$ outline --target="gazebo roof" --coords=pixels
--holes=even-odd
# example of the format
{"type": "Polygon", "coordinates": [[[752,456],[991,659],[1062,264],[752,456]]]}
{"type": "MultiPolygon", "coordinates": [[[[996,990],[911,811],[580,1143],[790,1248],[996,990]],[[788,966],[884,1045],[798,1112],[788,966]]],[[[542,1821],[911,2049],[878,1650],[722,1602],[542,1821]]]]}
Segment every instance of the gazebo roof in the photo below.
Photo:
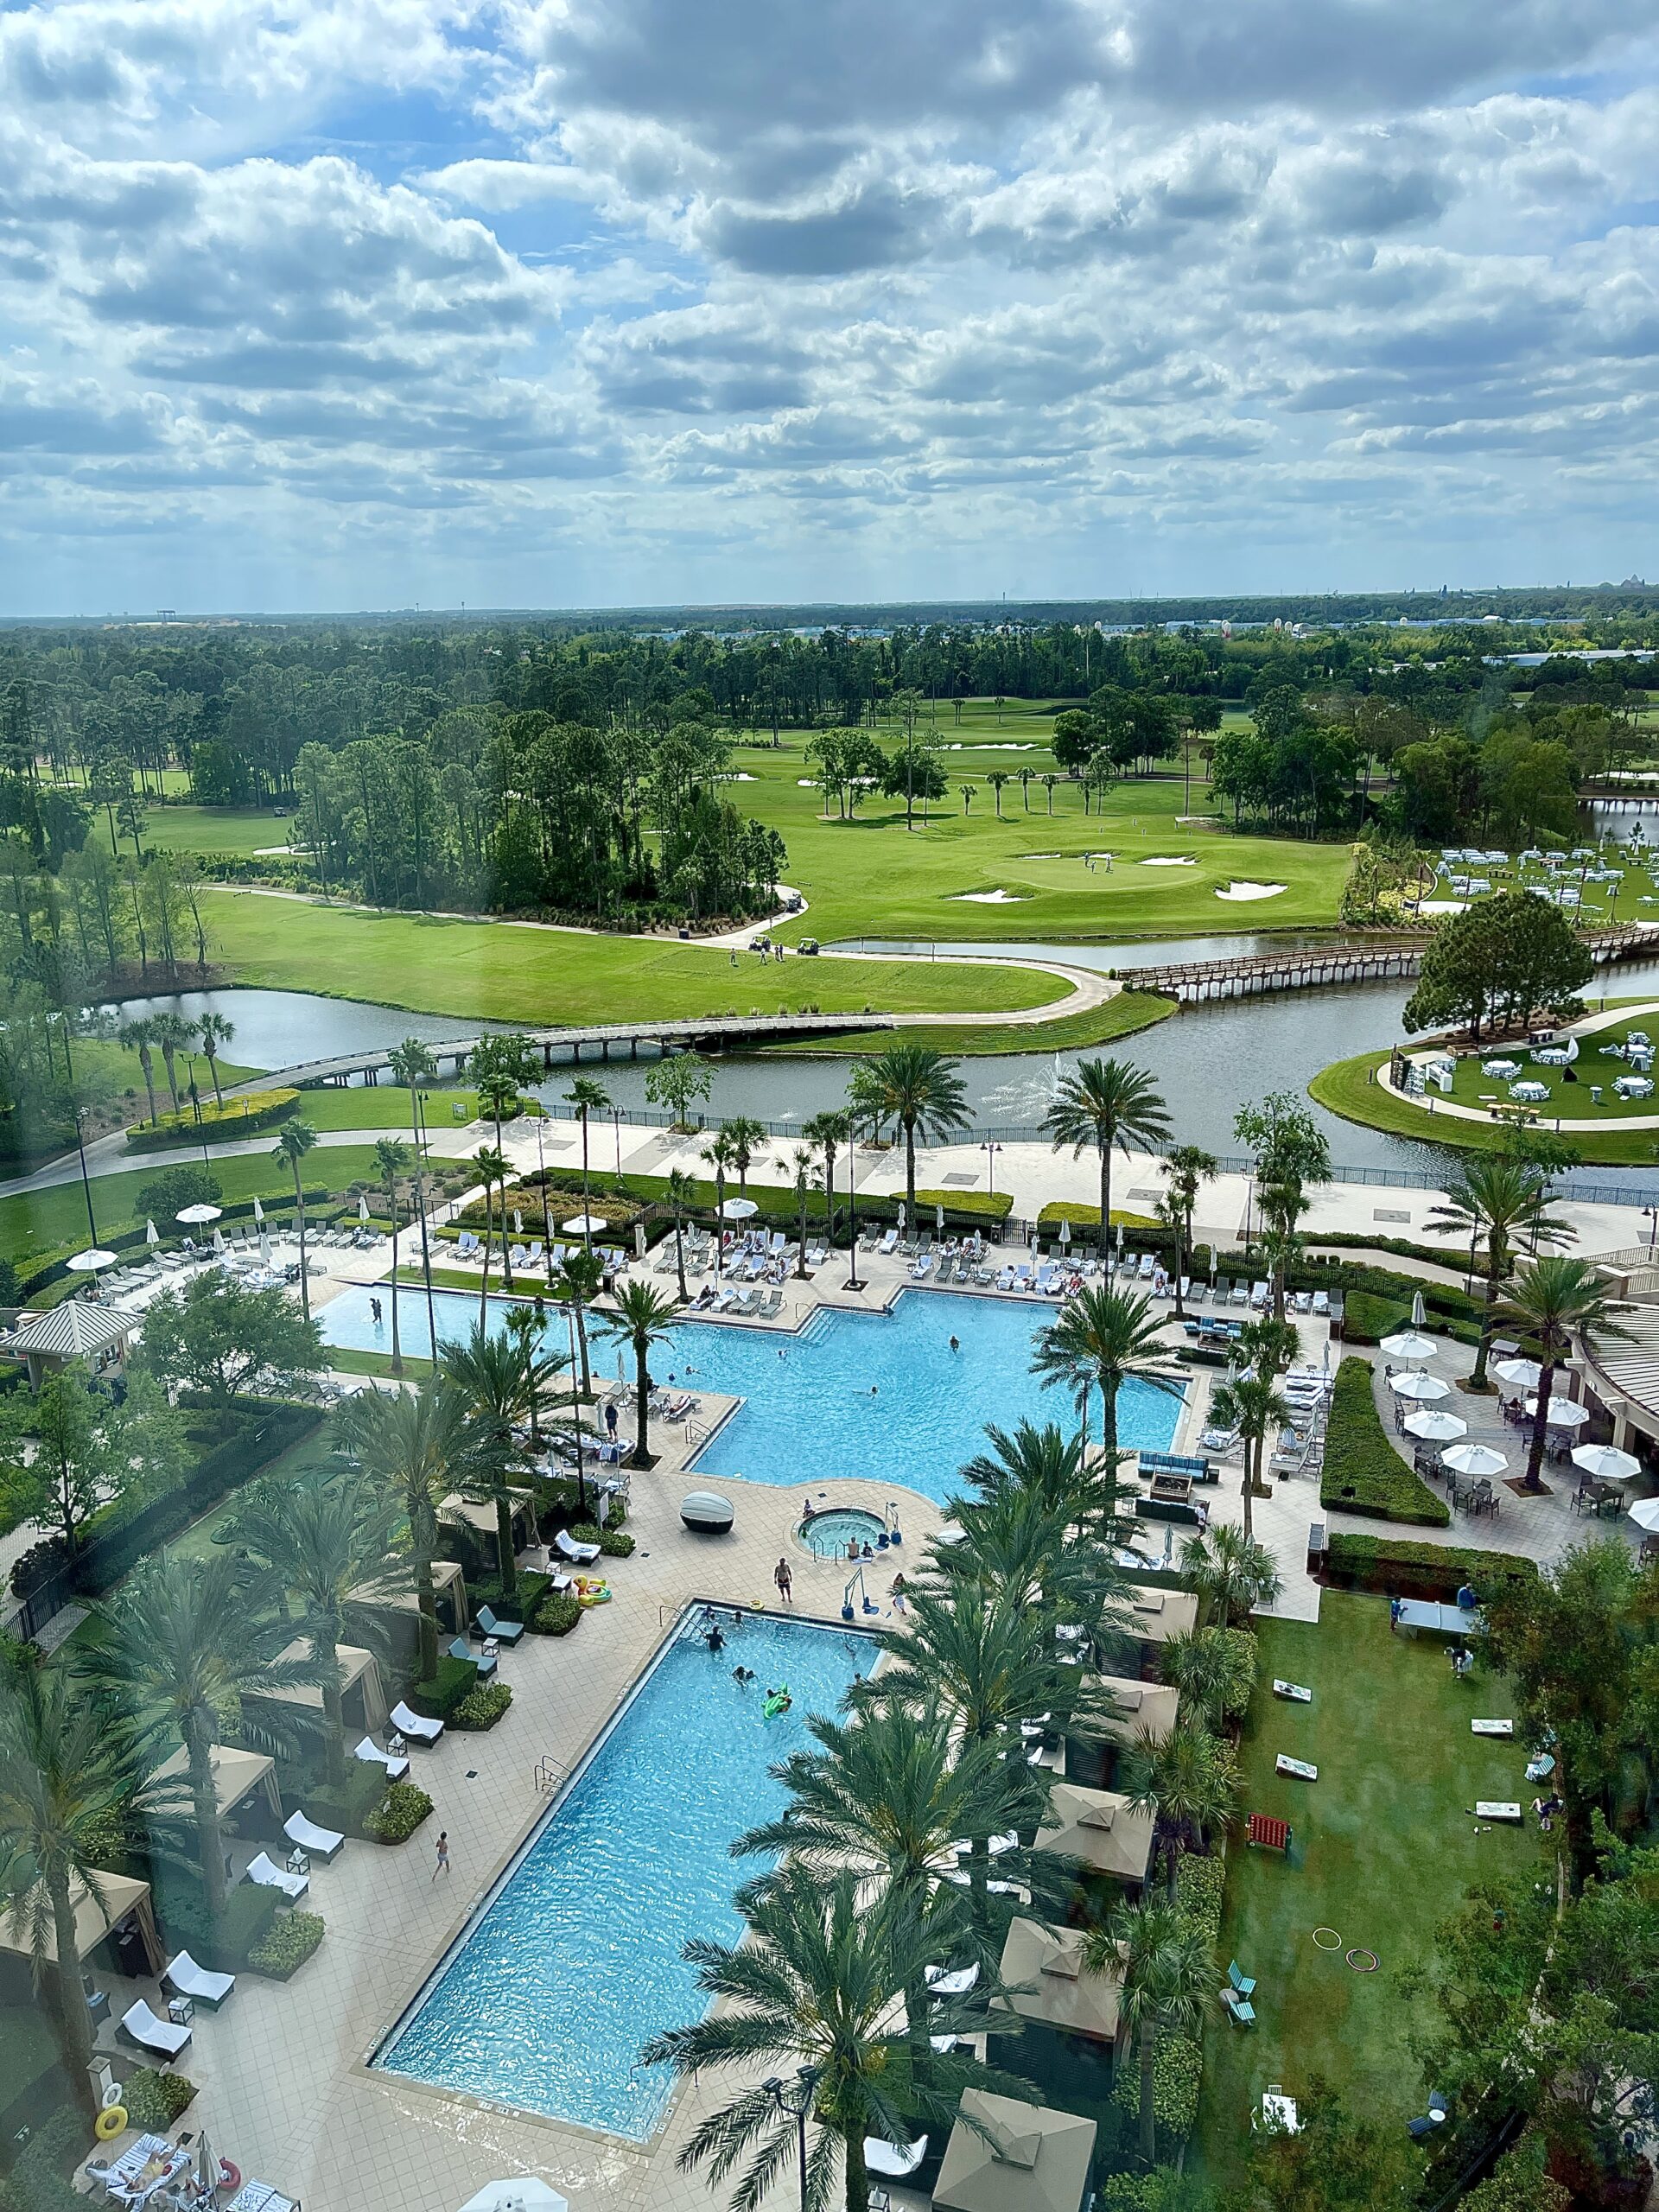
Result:
{"type": "Polygon", "coordinates": [[[1124,1743],[1143,1734],[1161,1744],[1176,1726],[1180,1700],[1179,1692],[1173,1687],[1119,1676],[1093,1676],[1091,1685],[1109,1695],[1116,1710],[1100,1718],[1102,1732],[1112,1741],[1124,1743]]]}
{"type": "Polygon", "coordinates": [[[46,1313],[24,1314],[10,1334],[0,1338],[0,1349],[17,1358],[31,1355],[67,1360],[92,1357],[130,1335],[137,1325],[136,1317],[122,1309],[79,1299],[68,1299],[46,1313]]]}
{"type": "Polygon", "coordinates": [[[1082,1965],[1083,1936],[1077,1929],[1050,1929],[1033,1920],[1016,1916],[1010,1923],[1001,1961],[1000,1978],[1009,1994],[993,2002],[1007,2005],[1023,2017],[1065,2031],[1110,2043],[1117,2037],[1122,1985],[1121,1974],[1089,1971],[1082,1965]]]}
{"type": "Polygon", "coordinates": [[[1037,1832],[1036,1847],[1077,1859],[1091,1868],[1133,1884],[1145,1880],[1152,1849],[1156,1818],[1154,1808],[1132,1806],[1124,1796],[1060,1783],[1052,1789],[1049,1823],[1037,1832]]]}
{"type": "MultiPolygon", "coordinates": [[[[85,1880],[77,1876],[71,1882],[70,1897],[74,1913],[74,1932],[77,1954],[84,1959],[117,1923],[149,1897],[149,1885],[142,1880],[107,1872],[94,1875],[103,1898],[94,1897],[85,1880]]],[[[23,1903],[24,1920],[18,1922],[9,1905],[0,1914],[0,1949],[29,1957],[32,1953],[29,1919],[35,1897],[32,1891],[23,1903]]],[[[48,1919],[44,1956],[55,1963],[57,1939],[48,1919]]]]}
{"type": "MultiPolygon", "coordinates": [[[[218,1812],[221,1818],[275,1775],[275,1762],[270,1757],[232,1745],[215,1745],[211,1747],[210,1757],[218,1812]]],[[[168,1783],[188,1777],[189,1769],[188,1751],[181,1746],[156,1769],[155,1778],[158,1783],[168,1783]]]]}

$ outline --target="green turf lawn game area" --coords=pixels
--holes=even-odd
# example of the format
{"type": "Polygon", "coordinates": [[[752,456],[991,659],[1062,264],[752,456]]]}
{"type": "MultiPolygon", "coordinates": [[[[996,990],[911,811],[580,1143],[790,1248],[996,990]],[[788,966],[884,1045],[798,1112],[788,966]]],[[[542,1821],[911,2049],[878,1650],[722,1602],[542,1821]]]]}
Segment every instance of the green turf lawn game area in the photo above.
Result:
{"type": "Polygon", "coordinates": [[[1205,2177],[1219,2185],[1236,2180],[1253,2109],[1270,2082],[1294,2098],[1319,2074],[1356,2109],[1404,2122],[1422,2109],[1426,2088],[1409,2051],[1412,2035],[1427,2016],[1424,2002],[1402,1992],[1399,1970],[1427,1956],[1433,1930],[1483,1875],[1547,1869],[1543,1843],[1529,1813],[1522,1827],[1478,1825],[1469,1812],[1478,1798],[1529,1802],[1538,1789],[1524,1781],[1527,1745],[1473,1736],[1471,1719],[1513,1716],[1503,1680],[1477,1668],[1462,1683],[1453,1681],[1444,1636],[1391,1634],[1386,1598],[1325,1590],[1319,1624],[1259,1619],[1260,1673],[1241,1748],[1243,1808],[1292,1822],[1290,1853],[1246,1846],[1242,1830],[1230,1849],[1219,1971],[1231,1960],[1256,1981],[1253,2030],[1218,2014],[1207,2031],[1199,2129],[1205,2177]],[[1279,1754],[1318,1766],[1313,1783],[1274,1774],[1279,1754]],[[1312,1688],[1312,1704],[1287,1703],[1273,1694],[1275,1676],[1312,1688]]]}

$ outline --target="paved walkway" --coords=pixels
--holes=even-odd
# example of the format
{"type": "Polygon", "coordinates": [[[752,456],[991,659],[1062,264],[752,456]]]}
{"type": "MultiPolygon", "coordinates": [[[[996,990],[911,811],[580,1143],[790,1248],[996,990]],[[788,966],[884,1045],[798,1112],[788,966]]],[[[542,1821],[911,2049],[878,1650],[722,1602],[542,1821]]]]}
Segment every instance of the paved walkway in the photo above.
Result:
{"type": "MultiPolygon", "coordinates": [[[[1401,1090],[1392,1080],[1391,1062],[1384,1061],[1374,1071],[1378,1087],[1406,1106],[1426,1109],[1429,1116],[1457,1118],[1487,1124],[1513,1113],[1522,1102],[1507,1101],[1492,1107],[1465,1105],[1442,1095],[1410,1093],[1401,1090]]],[[[1624,1115],[1569,1118],[1553,1116],[1544,1116],[1552,1132],[1563,1135],[1640,1133],[1659,1130],[1658,1112],[1643,1115],[1624,1115]]],[[[1615,1025],[1659,1014],[1659,1001],[1644,1001],[1596,1014],[1568,1027],[1560,1033],[1581,1037],[1615,1025]]],[[[1488,1057],[1507,1056],[1512,1048],[1501,1043],[1491,1046],[1488,1057]]],[[[1433,1057],[1423,1052],[1413,1052],[1408,1058],[1433,1057]]],[[[1610,1085],[1614,1078],[1611,1073],[1605,1078],[1610,1085]]],[[[1513,1050],[1526,1049],[1519,1044],[1513,1050]]]]}

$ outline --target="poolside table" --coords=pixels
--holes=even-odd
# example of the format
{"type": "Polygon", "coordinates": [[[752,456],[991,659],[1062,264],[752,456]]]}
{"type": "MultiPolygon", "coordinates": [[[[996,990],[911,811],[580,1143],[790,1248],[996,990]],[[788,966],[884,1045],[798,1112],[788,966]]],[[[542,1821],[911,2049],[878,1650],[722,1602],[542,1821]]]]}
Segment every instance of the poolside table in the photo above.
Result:
{"type": "Polygon", "coordinates": [[[1483,1632],[1483,1625],[1477,1613],[1455,1605],[1418,1599],[1400,1600],[1397,1618],[1398,1625],[1448,1635],[1483,1632]]]}

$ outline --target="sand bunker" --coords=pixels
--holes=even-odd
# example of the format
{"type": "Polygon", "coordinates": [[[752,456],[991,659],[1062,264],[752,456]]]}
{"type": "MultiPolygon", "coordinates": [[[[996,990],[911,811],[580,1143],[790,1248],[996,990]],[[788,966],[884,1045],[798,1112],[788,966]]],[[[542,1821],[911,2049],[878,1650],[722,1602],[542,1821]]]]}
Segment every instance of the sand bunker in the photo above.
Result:
{"type": "Polygon", "coordinates": [[[1152,856],[1142,859],[1138,864],[1147,867],[1192,867],[1196,865],[1195,857],[1189,855],[1177,856],[1152,856]]]}
{"type": "Polygon", "coordinates": [[[1023,903],[1025,895],[1014,893],[1002,888],[988,891],[952,895],[952,903],[965,902],[991,904],[1023,903]]]}
{"type": "Polygon", "coordinates": [[[1265,884],[1247,880],[1235,880],[1226,887],[1217,890],[1214,895],[1220,899],[1236,902],[1255,901],[1268,899],[1282,894],[1287,887],[1281,884],[1265,884]]]}

